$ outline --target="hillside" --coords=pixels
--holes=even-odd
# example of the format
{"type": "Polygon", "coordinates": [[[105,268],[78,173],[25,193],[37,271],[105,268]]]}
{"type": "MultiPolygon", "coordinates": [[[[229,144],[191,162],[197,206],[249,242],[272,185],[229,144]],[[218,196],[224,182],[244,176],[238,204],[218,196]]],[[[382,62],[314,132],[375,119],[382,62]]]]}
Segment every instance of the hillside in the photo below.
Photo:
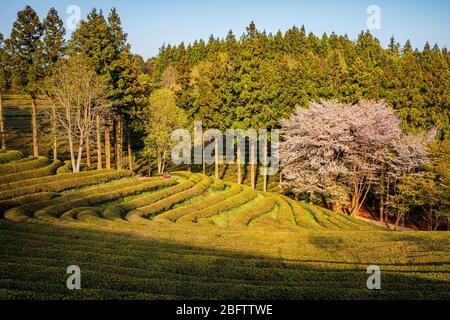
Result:
{"type": "Polygon", "coordinates": [[[173,172],[171,178],[165,180],[160,177],[140,178],[126,170],[103,170],[74,173],[54,174],[63,163],[52,163],[46,158],[25,157],[15,150],[0,153],[0,257],[0,299],[27,298],[40,299],[79,298],[206,299],[303,299],[358,299],[367,298],[450,299],[449,261],[450,244],[446,233],[430,232],[410,232],[398,233],[314,206],[292,200],[277,193],[256,191],[229,181],[218,180],[202,174],[179,171],[173,172]],[[82,290],[69,291],[66,287],[66,267],[73,264],[79,265],[82,273],[82,290]],[[382,290],[373,291],[366,289],[367,267],[376,264],[382,269],[382,290]]]}

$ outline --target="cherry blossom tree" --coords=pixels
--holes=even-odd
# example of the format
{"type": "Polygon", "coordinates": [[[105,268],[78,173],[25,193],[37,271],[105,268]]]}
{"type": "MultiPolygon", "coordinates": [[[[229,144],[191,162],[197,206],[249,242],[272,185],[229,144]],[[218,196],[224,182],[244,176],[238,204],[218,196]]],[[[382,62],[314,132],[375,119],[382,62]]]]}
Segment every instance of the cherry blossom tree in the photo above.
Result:
{"type": "Polygon", "coordinates": [[[363,205],[371,188],[378,183],[381,169],[390,156],[393,147],[401,138],[400,120],[392,109],[387,106],[385,102],[363,101],[354,105],[341,103],[332,100],[311,103],[308,109],[299,107],[291,117],[282,121],[282,134],[283,140],[280,150],[282,174],[285,179],[283,185],[296,193],[307,192],[311,194],[318,193],[325,199],[329,199],[334,210],[344,210],[355,216],[363,205]]]}

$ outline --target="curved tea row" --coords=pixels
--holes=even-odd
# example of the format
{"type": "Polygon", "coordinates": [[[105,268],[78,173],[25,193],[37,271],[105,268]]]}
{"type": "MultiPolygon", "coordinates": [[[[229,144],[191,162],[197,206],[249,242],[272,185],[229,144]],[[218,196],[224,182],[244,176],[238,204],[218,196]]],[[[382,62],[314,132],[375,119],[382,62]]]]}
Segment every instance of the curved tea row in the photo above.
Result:
{"type": "Polygon", "coordinates": [[[188,225],[205,223],[225,227],[264,227],[343,230],[367,230],[376,228],[371,225],[349,217],[329,212],[322,208],[298,202],[277,193],[256,191],[246,186],[220,180],[199,173],[183,172],[174,172],[172,178],[164,180],[160,177],[146,178],[137,178],[131,171],[109,169],[70,173],[55,174],[58,168],[63,168],[60,161],[51,163],[46,157],[17,159],[19,154],[12,152],[11,161],[0,164],[0,212],[5,219],[20,221],[73,223],[82,221],[102,225],[110,223],[121,223],[125,228],[133,225],[144,227],[151,223],[188,225]]]}

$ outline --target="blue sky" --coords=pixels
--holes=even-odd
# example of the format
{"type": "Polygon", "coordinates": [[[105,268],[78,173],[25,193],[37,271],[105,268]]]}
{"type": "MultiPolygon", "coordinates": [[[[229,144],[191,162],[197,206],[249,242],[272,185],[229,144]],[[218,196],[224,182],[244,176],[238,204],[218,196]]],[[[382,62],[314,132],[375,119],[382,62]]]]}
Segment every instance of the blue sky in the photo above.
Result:
{"type": "Polygon", "coordinates": [[[222,38],[231,28],[238,37],[243,33],[249,22],[254,20],[258,28],[274,33],[278,30],[285,31],[293,25],[305,25],[307,32],[311,31],[318,35],[334,31],[338,34],[347,34],[353,40],[361,30],[367,29],[366,22],[369,15],[365,10],[371,5],[377,5],[381,11],[381,29],[371,32],[380,39],[383,45],[387,44],[392,34],[401,44],[410,38],[414,47],[422,47],[427,40],[432,44],[437,43],[441,47],[450,45],[450,1],[446,0],[411,1],[401,0],[396,1],[378,0],[312,0],[306,1],[296,0],[208,0],[146,0],[64,0],[54,1],[34,0],[24,1],[20,0],[10,1],[2,0],[0,4],[0,30],[5,36],[9,35],[16,13],[27,4],[31,5],[43,19],[51,5],[55,7],[65,22],[70,16],[65,12],[70,5],[78,5],[83,19],[94,6],[107,12],[113,7],[117,8],[133,51],[147,58],[156,55],[160,46],[164,43],[188,43],[200,38],[207,39],[211,33],[222,38]]]}

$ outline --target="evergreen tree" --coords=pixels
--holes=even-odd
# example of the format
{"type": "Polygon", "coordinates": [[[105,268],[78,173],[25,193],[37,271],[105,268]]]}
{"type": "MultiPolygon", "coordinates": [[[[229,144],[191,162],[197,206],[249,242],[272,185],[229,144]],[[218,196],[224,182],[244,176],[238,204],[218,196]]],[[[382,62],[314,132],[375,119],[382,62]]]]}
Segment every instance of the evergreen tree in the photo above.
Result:
{"type": "Polygon", "coordinates": [[[9,41],[11,46],[14,71],[14,77],[20,89],[28,93],[31,97],[33,153],[36,158],[39,154],[36,101],[39,86],[39,81],[44,77],[43,52],[43,45],[41,39],[43,28],[38,16],[34,10],[30,6],[26,6],[23,10],[18,12],[16,21],[14,22],[9,41]]]}
{"type": "MultiPolygon", "coordinates": [[[[64,55],[65,45],[65,31],[62,21],[58,15],[56,9],[52,7],[49,11],[43,22],[43,37],[42,41],[43,47],[43,52],[42,56],[43,60],[43,66],[46,74],[50,76],[56,63],[64,55]]],[[[53,105],[51,125],[52,128],[51,133],[53,137],[53,158],[55,162],[58,158],[58,141],[57,143],[58,136],[56,120],[56,106],[53,105]]]]}
{"type": "MultiPolygon", "coordinates": [[[[138,69],[135,63],[133,56],[130,52],[130,47],[127,41],[127,34],[123,31],[120,18],[114,7],[106,20],[102,12],[94,9],[90,12],[86,20],[81,21],[79,27],[73,34],[69,45],[70,53],[74,54],[78,52],[82,52],[88,56],[92,65],[94,66],[98,74],[107,78],[110,90],[110,98],[112,101],[112,107],[108,115],[104,114],[105,118],[105,145],[109,140],[109,122],[112,117],[113,121],[114,141],[114,149],[116,166],[119,170],[122,166],[123,130],[123,123],[124,115],[129,114],[135,103],[132,94],[134,88],[138,83],[138,69]]],[[[105,150],[109,151],[109,146],[106,146],[105,150]]],[[[106,155],[107,159],[110,159],[110,155],[106,155]]],[[[87,151],[91,147],[87,145],[87,151]]],[[[96,140],[100,140],[99,136],[96,140]]]]}
{"type": "Polygon", "coordinates": [[[44,66],[47,68],[48,72],[51,72],[51,69],[58,60],[58,59],[64,55],[65,47],[65,30],[63,26],[63,23],[57,12],[55,8],[52,7],[49,11],[46,17],[43,22],[43,39],[42,37],[44,66]]]}

